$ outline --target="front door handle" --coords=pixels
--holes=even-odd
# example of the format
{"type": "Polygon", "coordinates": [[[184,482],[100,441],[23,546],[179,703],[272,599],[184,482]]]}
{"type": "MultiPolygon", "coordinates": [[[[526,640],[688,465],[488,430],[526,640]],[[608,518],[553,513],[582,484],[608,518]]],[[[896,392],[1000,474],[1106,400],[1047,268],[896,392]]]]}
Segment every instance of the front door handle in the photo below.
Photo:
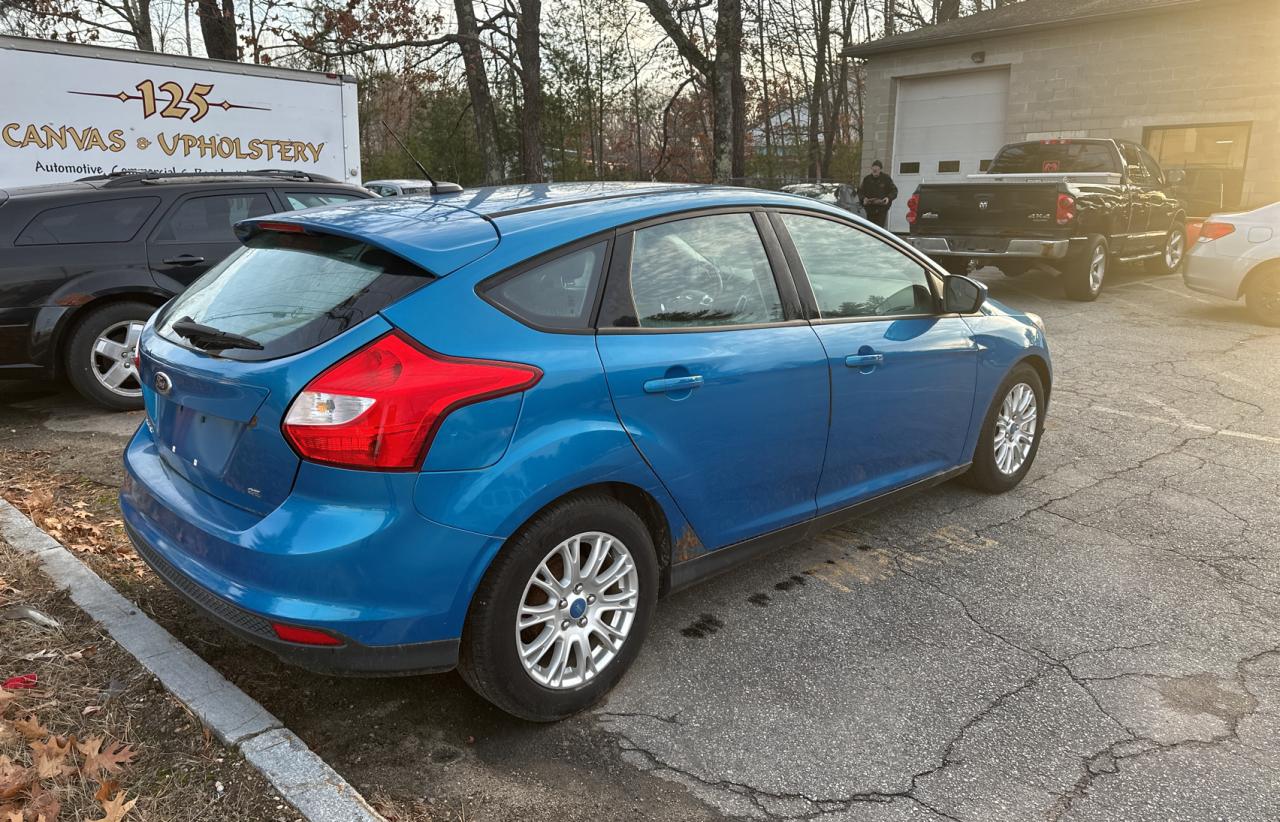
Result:
{"type": "Polygon", "coordinates": [[[177,257],[164,259],[162,260],[163,264],[185,266],[199,264],[204,262],[205,258],[201,256],[187,255],[182,255],[177,257]]]}
{"type": "Polygon", "coordinates": [[[686,391],[700,387],[703,383],[703,377],[699,375],[690,375],[678,377],[648,380],[643,385],[643,390],[647,393],[660,393],[686,391]]]}
{"type": "Polygon", "coordinates": [[[853,368],[872,367],[882,365],[884,360],[883,354],[876,353],[872,354],[864,354],[850,355],[845,358],[845,366],[853,368]]]}

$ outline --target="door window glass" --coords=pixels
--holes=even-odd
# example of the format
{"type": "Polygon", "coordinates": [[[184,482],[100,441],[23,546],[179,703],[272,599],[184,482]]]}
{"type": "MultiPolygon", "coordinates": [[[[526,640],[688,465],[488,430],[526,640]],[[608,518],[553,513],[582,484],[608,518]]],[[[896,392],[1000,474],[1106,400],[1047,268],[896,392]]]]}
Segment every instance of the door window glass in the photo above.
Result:
{"type": "Polygon", "coordinates": [[[927,273],[921,265],[901,251],[862,231],[831,220],[794,214],[782,214],[782,220],[795,246],[815,296],[821,319],[925,314],[934,312],[934,302],[927,273]]]}
{"type": "Polygon", "coordinates": [[[129,242],[153,212],[160,200],[155,197],[140,197],[109,200],[51,208],[40,213],[26,226],[16,241],[16,245],[37,245],[74,243],[129,242]]]}
{"type": "Polygon", "coordinates": [[[284,195],[290,210],[297,210],[321,206],[341,204],[364,198],[350,194],[326,192],[289,192],[284,195]]]}
{"type": "Polygon", "coordinates": [[[506,279],[501,279],[485,290],[485,297],[535,327],[565,329],[586,329],[588,325],[607,245],[601,242],[586,248],[575,251],[506,279]]]}
{"type": "Polygon", "coordinates": [[[247,218],[269,214],[275,211],[265,193],[245,193],[241,194],[203,196],[186,200],[162,222],[153,241],[163,243],[188,243],[237,242],[232,227],[238,222],[247,218]]]}
{"type": "Polygon", "coordinates": [[[775,322],[783,320],[781,301],[766,252],[750,213],[693,217],[635,231],[630,271],[630,286],[635,315],[618,319],[616,324],[654,328],[727,326],[775,322]]]}
{"type": "Polygon", "coordinates": [[[1129,143],[1121,143],[1120,147],[1126,163],[1129,167],[1130,179],[1135,183],[1146,185],[1153,184],[1155,179],[1143,160],[1142,153],[1136,145],[1129,143]]]}

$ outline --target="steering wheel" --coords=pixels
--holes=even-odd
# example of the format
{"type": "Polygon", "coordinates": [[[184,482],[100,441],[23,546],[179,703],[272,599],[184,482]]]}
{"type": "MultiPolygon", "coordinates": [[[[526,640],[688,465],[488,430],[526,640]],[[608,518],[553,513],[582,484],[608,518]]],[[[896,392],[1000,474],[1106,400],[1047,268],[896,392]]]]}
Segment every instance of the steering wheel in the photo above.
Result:
{"type": "Polygon", "coordinates": [[[671,305],[663,304],[662,309],[667,312],[677,312],[708,308],[715,304],[715,297],[706,292],[695,289],[687,289],[671,298],[671,305]]]}

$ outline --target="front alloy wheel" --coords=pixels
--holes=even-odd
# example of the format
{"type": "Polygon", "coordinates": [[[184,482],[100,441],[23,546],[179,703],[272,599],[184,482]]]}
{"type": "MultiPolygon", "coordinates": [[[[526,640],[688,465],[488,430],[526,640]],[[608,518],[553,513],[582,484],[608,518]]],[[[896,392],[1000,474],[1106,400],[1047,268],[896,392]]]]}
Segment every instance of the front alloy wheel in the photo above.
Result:
{"type": "Polygon", "coordinates": [[[993,444],[996,466],[1005,475],[1015,475],[1025,462],[1035,439],[1038,417],[1038,408],[1034,391],[1028,384],[1020,382],[1013,386],[1004,398],[997,420],[993,444]]]}
{"type": "Polygon", "coordinates": [[[1153,273],[1166,275],[1177,273],[1180,269],[1184,260],[1186,251],[1186,227],[1181,224],[1176,224],[1168,232],[1164,249],[1160,255],[1147,259],[1146,268],[1153,273]]]}
{"type": "Polygon", "coordinates": [[[1044,389],[1039,372],[1029,362],[1021,362],[1011,370],[997,391],[985,418],[971,468],[966,477],[967,482],[978,489],[994,493],[1010,491],[1025,477],[1034,461],[1043,431],[1044,389]]]}

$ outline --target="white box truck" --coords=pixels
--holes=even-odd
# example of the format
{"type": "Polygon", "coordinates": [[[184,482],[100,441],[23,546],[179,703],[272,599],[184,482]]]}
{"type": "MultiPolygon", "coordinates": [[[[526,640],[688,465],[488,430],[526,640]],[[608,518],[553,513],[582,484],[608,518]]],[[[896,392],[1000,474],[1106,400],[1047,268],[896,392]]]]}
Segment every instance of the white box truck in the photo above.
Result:
{"type": "Polygon", "coordinates": [[[0,36],[0,149],[0,188],[67,181],[90,175],[124,171],[189,172],[295,169],[353,183],[361,181],[356,83],[353,77],[190,57],[0,36]]]}

